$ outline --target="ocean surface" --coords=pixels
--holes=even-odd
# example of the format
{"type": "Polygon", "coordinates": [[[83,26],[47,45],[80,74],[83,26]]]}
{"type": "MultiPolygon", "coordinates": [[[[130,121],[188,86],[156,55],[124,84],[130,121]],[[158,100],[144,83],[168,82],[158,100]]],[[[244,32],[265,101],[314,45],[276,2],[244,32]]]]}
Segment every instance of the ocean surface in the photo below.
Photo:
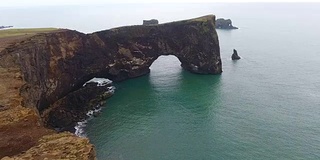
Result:
{"type": "MultiPolygon", "coordinates": [[[[193,74],[183,70],[178,59],[173,56],[160,56],[151,67],[151,73],[145,76],[116,83],[115,95],[108,100],[99,116],[90,120],[85,129],[85,133],[96,147],[98,159],[123,160],[204,160],[218,159],[231,160],[237,159],[241,160],[260,159],[298,160],[302,159],[315,160],[320,159],[320,16],[320,3],[278,3],[258,4],[250,3],[232,4],[211,4],[167,4],[149,5],[127,4],[121,6],[114,4],[110,6],[95,6],[72,8],[68,11],[67,7],[49,7],[47,11],[63,10],[65,12],[50,12],[40,15],[42,9],[35,9],[25,8],[30,12],[29,16],[38,15],[47,21],[49,26],[62,26],[87,32],[124,25],[141,24],[143,19],[158,18],[160,22],[167,22],[209,14],[214,14],[218,17],[231,18],[234,25],[241,29],[235,30],[217,30],[220,43],[223,71],[222,75],[201,75],[193,74]],[[242,59],[238,61],[232,61],[230,57],[233,49],[237,49],[242,59]],[[72,21],[66,17],[53,16],[53,14],[63,14],[79,16],[72,21]],[[43,18],[47,14],[48,19],[43,18]]],[[[35,19],[35,23],[14,21],[15,14],[22,9],[4,8],[11,17],[4,21],[5,17],[1,15],[0,20],[8,23],[0,25],[13,25],[18,27],[29,26],[44,26],[45,22],[35,19]]]]}

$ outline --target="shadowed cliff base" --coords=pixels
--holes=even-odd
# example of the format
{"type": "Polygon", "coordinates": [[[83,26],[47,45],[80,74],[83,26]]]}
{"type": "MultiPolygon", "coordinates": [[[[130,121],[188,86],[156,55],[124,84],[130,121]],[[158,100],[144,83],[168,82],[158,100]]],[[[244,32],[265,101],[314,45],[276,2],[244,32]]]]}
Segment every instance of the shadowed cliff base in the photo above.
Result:
{"type": "MultiPolygon", "coordinates": [[[[219,43],[217,34],[215,30],[215,16],[211,15],[198,18],[163,24],[146,26],[140,25],[123,27],[87,34],[69,30],[60,30],[57,32],[38,34],[24,39],[17,43],[10,45],[0,52],[0,67],[9,72],[14,69],[16,76],[22,84],[17,87],[18,92],[19,104],[30,109],[38,114],[42,117],[42,123],[49,128],[60,120],[49,117],[59,117],[63,119],[69,118],[58,113],[63,113],[64,115],[83,114],[89,108],[77,108],[77,110],[62,105],[69,103],[68,97],[75,97],[70,94],[77,93],[84,83],[94,77],[101,77],[110,79],[115,81],[119,81],[144,75],[150,72],[149,68],[154,61],[161,55],[173,55],[177,57],[181,63],[182,67],[190,72],[202,74],[219,74],[222,72],[219,43]],[[64,100],[63,104],[58,100],[64,100]],[[60,114],[56,116],[52,113],[60,114]]],[[[92,97],[87,97],[84,95],[80,98],[90,101],[92,97]]],[[[71,100],[75,105],[84,101],[77,101],[71,100]]],[[[79,120],[74,117],[70,120],[74,123],[79,120]]],[[[7,104],[0,104],[2,107],[8,107],[7,104]]]]}

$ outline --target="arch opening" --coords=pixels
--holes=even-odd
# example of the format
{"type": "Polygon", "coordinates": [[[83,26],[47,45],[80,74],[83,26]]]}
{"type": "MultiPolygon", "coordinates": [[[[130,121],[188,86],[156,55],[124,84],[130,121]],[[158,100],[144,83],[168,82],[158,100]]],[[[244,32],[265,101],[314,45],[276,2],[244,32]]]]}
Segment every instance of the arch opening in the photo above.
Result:
{"type": "Polygon", "coordinates": [[[182,69],[180,60],[175,56],[173,55],[163,55],[161,56],[160,56],[153,62],[149,68],[151,73],[152,74],[163,75],[163,76],[167,75],[174,74],[181,71],[182,69]]]}

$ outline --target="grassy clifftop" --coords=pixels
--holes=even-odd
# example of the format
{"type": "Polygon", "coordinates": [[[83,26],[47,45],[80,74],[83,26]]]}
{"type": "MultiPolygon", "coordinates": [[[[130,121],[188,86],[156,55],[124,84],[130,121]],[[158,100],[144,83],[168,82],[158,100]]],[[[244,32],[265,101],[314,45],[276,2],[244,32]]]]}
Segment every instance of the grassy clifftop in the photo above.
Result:
{"type": "Polygon", "coordinates": [[[45,33],[55,31],[59,29],[55,28],[29,28],[27,29],[8,29],[0,30],[0,38],[6,38],[16,36],[33,35],[37,34],[38,33],[45,33]]]}
{"type": "Polygon", "coordinates": [[[61,29],[53,28],[28,28],[26,29],[6,29],[0,30],[0,51],[6,47],[7,46],[28,37],[35,35],[39,33],[47,33],[57,31],[61,29]]]}

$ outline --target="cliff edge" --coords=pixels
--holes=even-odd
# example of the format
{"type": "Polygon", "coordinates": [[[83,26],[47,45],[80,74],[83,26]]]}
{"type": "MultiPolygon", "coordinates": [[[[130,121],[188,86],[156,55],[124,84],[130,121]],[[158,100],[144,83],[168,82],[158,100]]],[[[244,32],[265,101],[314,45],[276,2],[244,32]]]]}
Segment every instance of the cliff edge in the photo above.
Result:
{"type": "MultiPolygon", "coordinates": [[[[84,114],[83,108],[71,108],[64,105],[72,102],[75,106],[82,101],[68,98],[82,88],[83,84],[94,77],[101,77],[110,79],[114,81],[120,81],[144,75],[149,73],[151,64],[161,55],[174,55],[179,59],[183,68],[191,72],[201,74],[220,74],[222,70],[218,37],[215,28],[215,16],[210,15],[199,18],[156,25],[142,25],[122,27],[88,34],[84,34],[76,31],[68,30],[63,30],[35,35],[24,39],[7,47],[0,52],[0,70],[11,75],[11,78],[5,75],[1,77],[10,83],[14,82],[15,86],[8,85],[0,86],[6,89],[13,87],[12,98],[0,100],[0,104],[1,108],[6,108],[1,112],[8,112],[15,108],[18,110],[27,110],[35,119],[31,126],[36,126],[44,130],[41,135],[34,138],[31,144],[23,148],[19,148],[7,154],[1,156],[17,154],[35,145],[41,145],[40,136],[50,134],[54,131],[43,127],[54,129],[54,124],[60,119],[51,119],[47,117],[60,117],[65,120],[68,115],[80,114],[84,114]]],[[[5,119],[2,126],[9,128],[22,129],[18,132],[24,132],[22,128],[14,126],[18,124],[24,125],[25,119],[21,118],[11,123],[15,125],[8,126],[5,119]]],[[[0,142],[0,147],[3,146],[4,151],[11,148],[0,142]]],[[[0,131],[1,136],[7,136],[7,133],[0,131]]],[[[70,121],[75,122],[79,119],[75,118],[70,121]]],[[[9,139],[15,139],[12,135],[9,139]]],[[[32,147],[31,151],[37,148],[32,147]]],[[[87,97],[79,97],[86,99],[87,97]]]]}

